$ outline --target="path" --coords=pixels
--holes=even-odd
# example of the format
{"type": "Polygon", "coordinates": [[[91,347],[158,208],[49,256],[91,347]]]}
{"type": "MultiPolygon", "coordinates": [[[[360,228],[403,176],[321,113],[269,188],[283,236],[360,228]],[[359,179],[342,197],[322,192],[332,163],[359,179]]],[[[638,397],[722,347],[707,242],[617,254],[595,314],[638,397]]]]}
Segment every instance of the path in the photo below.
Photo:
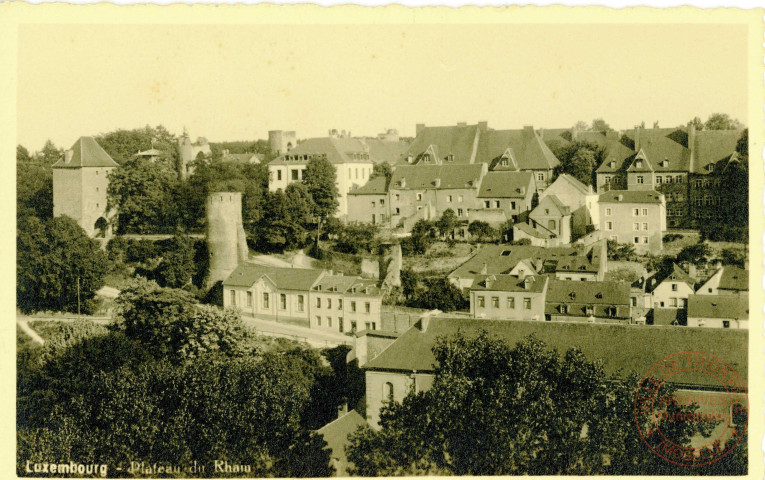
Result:
{"type": "Polygon", "coordinates": [[[35,342],[43,346],[45,342],[43,338],[28,325],[28,320],[26,319],[17,317],[16,321],[19,328],[35,342]]]}
{"type": "Polygon", "coordinates": [[[279,323],[269,320],[259,319],[242,314],[243,323],[254,328],[260,334],[275,337],[288,338],[299,341],[305,342],[314,347],[332,347],[344,344],[353,346],[353,338],[346,335],[334,332],[327,332],[289,324],[279,323]]]}

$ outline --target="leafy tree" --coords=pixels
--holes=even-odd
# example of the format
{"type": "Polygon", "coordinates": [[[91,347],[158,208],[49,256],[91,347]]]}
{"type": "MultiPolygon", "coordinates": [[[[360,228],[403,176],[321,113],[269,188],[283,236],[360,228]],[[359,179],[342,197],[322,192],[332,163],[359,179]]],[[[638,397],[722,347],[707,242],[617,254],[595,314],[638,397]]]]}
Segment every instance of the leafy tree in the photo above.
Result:
{"type": "Polygon", "coordinates": [[[704,265],[710,260],[712,254],[712,250],[710,246],[704,242],[700,242],[693,245],[689,245],[683,248],[678,254],[676,258],[677,262],[688,262],[699,266],[704,265]]]}
{"type": "Polygon", "coordinates": [[[635,251],[633,245],[629,243],[618,243],[614,240],[607,240],[607,255],[609,260],[622,261],[629,260],[634,257],[635,251]]]}
{"type": "Polygon", "coordinates": [[[587,122],[581,120],[576,122],[573,128],[576,130],[581,131],[585,131],[589,130],[590,126],[587,122]]]}
{"type": "Polygon", "coordinates": [[[416,222],[412,229],[410,236],[401,241],[402,255],[423,255],[434,241],[434,227],[432,222],[421,219],[416,222]]]}
{"type": "MultiPolygon", "coordinates": [[[[427,309],[437,309],[443,311],[455,311],[469,309],[469,301],[463,293],[446,278],[429,278],[424,280],[424,288],[417,290],[417,295],[407,303],[408,306],[427,309]]],[[[402,276],[402,283],[404,281],[402,276]]]]}
{"type": "Polygon", "coordinates": [[[177,138],[161,125],[153,128],[148,125],[142,128],[129,130],[120,129],[97,136],[96,140],[99,144],[120,166],[133,158],[136,153],[154,148],[161,151],[160,159],[162,163],[174,170],[179,156],[177,148],[177,138]]]}
{"type": "Polygon", "coordinates": [[[406,300],[410,300],[414,298],[418,291],[419,282],[420,280],[419,275],[410,268],[405,268],[401,270],[400,277],[401,275],[402,292],[406,300]]]}
{"type": "Polygon", "coordinates": [[[449,208],[444,211],[439,219],[435,222],[435,226],[441,236],[447,236],[451,234],[454,230],[457,225],[457,217],[453,209],[449,208]]]}
{"type": "Polygon", "coordinates": [[[694,126],[696,131],[702,131],[704,128],[704,123],[701,119],[700,117],[696,116],[689,123],[693,126],[694,126]]]}
{"type": "Polygon", "coordinates": [[[316,205],[305,184],[293,182],[286,187],[284,193],[286,220],[304,227],[308,226],[312,219],[312,214],[316,207],[316,205]]]}
{"type": "Polygon", "coordinates": [[[477,220],[472,222],[468,226],[468,231],[471,236],[478,239],[480,241],[492,239],[497,236],[496,230],[490,226],[487,222],[477,220]]]}
{"type": "Polygon", "coordinates": [[[378,228],[374,225],[363,223],[354,222],[346,225],[340,234],[337,242],[335,248],[338,252],[355,254],[361,251],[372,252],[378,244],[377,239],[378,228]]]}
{"type": "Polygon", "coordinates": [[[736,152],[748,159],[748,128],[743,130],[740,138],[738,139],[736,147],[736,152]]]}
{"type": "Polygon", "coordinates": [[[732,265],[737,266],[742,268],[745,266],[747,258],[747,253],[745,249],[727,248],[721,250],[721,261],[723,265],[732,265]]]}
{"type": "Polygon", "coordinates": [[[19,219],[17,227],[17,306],[24,312],[46,310],[76,312],[90,313],[96,308],[95,292],[103,286],[107,265],[106,256],[99,246],[98,242],[88,237],[82,228],[72,219],[66,216],[61,216],[43,221],[35,217],[27,217],[19,219]]]}
{"type": "Polygon", "coordinates": [[[160,285],[172,288],[181,288],[189,283],[196,269],[194,261],[194,243],[188,236],[176,234],[171,240],[162,255],[162,259],[155,270],[155,277],[160,285]]]}
{"type": "Polygon", "coordinates": [[[336,184],[336,169],[327,158],[319,157],[314,157],[307,162],[306,169],[304,173],[303,182],[315,203],[315,213],[321,220],[334,214],[339,204],[338,197],[339,196],[336,184]]]}
{"type": "Polygon", "coordinates": [[[174,193],[178,186],[177,174],[167,165],[153,162],[144,158],[134,158],[127,161],[109,174],[109,185],[107,191],[107,208],[117,210],[117,232],[121,234],[128,233],[162,233],[174,230],[178,222],[174,205],[174,193]]]}
{"type": "Polygon", "coordinates": [[[32,161],[32,158],[28,150],[23,146],[19,144],[16,150],[16,159],[17,163],[28,162],[32,161]]]}
{"type": "Polygon", "coordinates": [[[386,185],[389,183],[392,177],[392,167],[389,163],[385,162],[381,162],[374,165],[372,173],[369,180],[371,180],[377,177],[384,177],[386,180],[386,185]]]}
{"type": "Polygon", "coordinates": [[[742,124],[736,119],[732,119],[728,114],[722,113],[714,113],[710,115],[705,124],[705,130],[729,130],[742,128],[742,124]]]}
{"type": "Polygon", "coordinates": [[[265,193],[264,208],[264,215],[257,224],[257,228],[254,230],[256,242],[260,247],[268,251],[282,251],[286,249],[304,247],[307,241],[306,206],[309,199],[304,196],[305,188],[301,186],[290,190],[290,197],[284,192],[280,190],[265,193]]]}
{"type": "Polygon", "coordinates": [[[597,118],[592,121],[592,128],[591,126],[592,131],[601,132],[605,132],[610,131],[612,130],[610,126],[601,118],[597,118]]]}
{"type": "MultiPolygon", "coordinates": [[[[439,340],[433,350],[436,359],[435,376],[431,390],[410,393],[401,403],[391,403],[381,409],[381,430],[361,429],[350,436],[350,444],[346,450],[356,474],[366,476],[432,474],[467,475],[526,475],[661,474],[676,474],[688,469],[669,464],[646,448],[635,426],[634,396],[638,383],[634,374],[625,379],[606,375],[601,361],[589,361],[577,347],[570,349],[562,356],[532,336],[514,346],[483,332],[470,337],[459,334],[439,340]]],[[[686,442],[695,431],[690,422],[660,422],[664,431],[673,430],[674,438],[686,442]]],[[[644,424],[652,422],[648,415],[640,415],[637,420],[644,424]]],[[[692,407],[671,407],[681,411],[690,411],[692,407]]],[[[671,393],[671,389],[665,385],[662,393],[671,393]]]]}
{"type": "Polygon", "coordinates": [[[53,211],[53,194],[52,171],[49,165],[35,162],[18,162],[16,169],[16,204],[17,218],[32,215],[44,219],[52,217],[53,211]]]}
{"type": "Polygon", "coordinates": [[[554,169],[553,176],[555,178],[562,173],[570,174],[586,185],[593,185],[594,173],[598,166],[606,159],[608,152],[606,147],[601,147],[593,143],[585,141],[574,141],[555,150],[553,152],[561,163],[554,169]]]}
{"type": "Polygon", "coordinates": [[[47,140],[43,148],[40,153],[36,156],[36,160],[37,160],[44,165],[50,166],[60,160],[63,155],[63,149],[56,147],[54,143],[50,140],[47,140]]]}

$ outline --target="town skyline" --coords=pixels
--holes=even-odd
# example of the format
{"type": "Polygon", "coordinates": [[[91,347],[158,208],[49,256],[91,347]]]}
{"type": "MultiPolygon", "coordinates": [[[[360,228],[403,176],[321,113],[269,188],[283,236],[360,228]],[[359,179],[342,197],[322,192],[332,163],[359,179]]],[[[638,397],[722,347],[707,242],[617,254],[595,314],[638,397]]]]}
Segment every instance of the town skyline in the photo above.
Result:
{"type": "Polygon", "coordinates": [[[643,122],[650,128],[657,119],[661,128],[683,125],[696,116],[704,120],[712,113],[726,113],[747,125],[746,29],[727,25],[485,25],[481,27],[453,25],[302,25],[285,38],[283,26],[163,26],[80,26],[76,29],[53,25],[20,27],[17,142],[32,150],[40,149],[47,139],[66,147],[79,136],[160,124],[177,135],[186,127],[191,135],[219,141],[266,139],[269,130],[295,130],[299,139],[326,136],[328,129],[349,130],[355,136],[373,136],[391,127],[403,136],[414,137],[416,123],[437,126],[486,121],[492,129],[518,129],[530,124],[537,128],[569,128],[577,122],[602,118],[613,128],[625,131],[643,122]],[[348,34],[359,40],[347,43],[348,34]]]}

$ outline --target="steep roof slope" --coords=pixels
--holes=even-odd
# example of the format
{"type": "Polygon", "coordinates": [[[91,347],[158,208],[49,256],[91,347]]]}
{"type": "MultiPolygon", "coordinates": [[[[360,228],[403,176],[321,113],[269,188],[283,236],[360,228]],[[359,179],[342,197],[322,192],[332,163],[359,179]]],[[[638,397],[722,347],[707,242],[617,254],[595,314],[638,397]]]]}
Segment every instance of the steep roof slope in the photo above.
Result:
{"type": "Polygon", "coordinates": [[[483,165],[477,164],[447,164],[443,165],[401,165],[396,167],[393,173],[389,188],[396,189],[460,189],[476,187],[481,180],[483,173],[483,165]],[[440,185],[436,185],[436,180],[440,180],[440,185]]]}
{"type": "Polygon", "coordinates": [[[533,187],[533,174],[529,172],[496,171],[486,173],[481,183],[481,187],[478,196],[480,198],[524,198],[533,187]]]}
{"type": "Polygon", "coordinates": [[[93,167],[117,167],[119,166],[97,142],[93,137],[87,136],[83,136],[78,139],[71,148],[71,157],[67,162],[67,154],[53,165],[52,168],[70,168],[93,167]]]}
{"type": "Polygon", "coordinates": [[[527,127],[519,130],[489,130],[481,133],[475,162],[487,163],[493,168],[506,150],[510,147],[520,170],[550,169],[561,164],[549,148],[542,140],[532,127],[527,127]]]}
{"type": "Polygon", "coordinates": [[[453,155],[453,163],[458,164],[464,164],[473,163],[473,147],[479,129],[478,125],[457,126],[424,127],[401,156],[401,163],[407,163],[406,158],[411,155],[414,163],[418,162],[422,155],[430,146],[434,146],[441,162],[449,155],[453,155]]]}
{"type": "Polygon", "coordinates": [[[280,289],[304,291],[308,290],[321,278],[324,273],[322,270],[265,266],[248,263],[241,263],[222,284],[226,286],[240,286],[249,287],[265,276],[273,282],[280,289]]]}
{"type": "Polygon", "coordinates": [[[354,163],[370,163],[372,162],[368,147],[358,139],[350,138],[320,137],[308,139],[300,143],[286,154],[281,156],[270,164],[290,164],[294,162],[285,159],[288,157],[303,155],[326,155],[328,160],[333,164],[354,163]]]}

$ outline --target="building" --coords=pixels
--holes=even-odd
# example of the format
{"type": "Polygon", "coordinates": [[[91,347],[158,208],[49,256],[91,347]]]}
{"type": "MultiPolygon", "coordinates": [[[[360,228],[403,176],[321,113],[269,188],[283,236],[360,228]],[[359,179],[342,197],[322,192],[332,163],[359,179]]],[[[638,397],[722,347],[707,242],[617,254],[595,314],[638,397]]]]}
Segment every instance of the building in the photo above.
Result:
{"type": "Polygon", "coordinates": [[[429,165],[402,165],[395,168],[388,188],[390,201],[391,226],[400,227],[407,233],[418,219],[438,219],[446,209],[453,209],[458,219],[467,220],[468,209],[476,207],[482,180],[488,170],[486,164],[445,164],[429,165]]]}
{"type": "Polygon", "coordinates": [[[731,265],[727,265],[720,268],[705,282],[694,292],[698,295],[741,295],[748,294],[749,278],[749,270],[731,265]]]}
{"type": "MultiPolygon", "coordinates": [[[[380,410],[384,402],[391,399],[400,402],[409,393],[429,390],[432,386],[437,362],[432,349],[439,339],[452,337],[458,333],[472,338],[484,331],[513,345],[532,335],[560,353],[577,346],[589,361],[602,360],[605,374],[622,376],[632,372],[647,372],[657,362],[671,355],[685,351],[701,351],[722,358],[739,373],[745,385],[748,377],[747,332],[731,330],[723,333],[702,328],[650,327],[637,325],[604,323],[517,321],[513,322],[473,318],[425,317],[402,335],[376,357],[368,361],[364,366],[366,381],[367,422],[374,428],[379,428],[380,410]]],[[[700,375],[692,378],[693,383],[681,387],[714,391],[720,387],[715,379],[706,375],[700,375]]]]}
{"type": "Polygon", "coordinates": [[[468,289],[475,285],[476,280],[488,275],[537,275],[550,274],[559,279],[582,281],[591,281],[602,280],[607,269],[607,252],[604,240],[589,246],[575,245],[564,247],[544,248],[526,245],[488,244],[483,246],[469,259],[450,273],[447,277],[457,288],[468,289]]]}
{"type": "Polygon", "coordinates": [[[279,156],[288,152],[297,145],[296,132],[294,131],[273,130],[268,132],[269,147],[273,155],[279,156]]]}
{"type": "Polygon", "coordinates": [[[623,282],[593,281],[586,282],[565,280],[552,280],[548,289],[545,305],[545,321],[574,321],[596,323],[622,323],[629,322],[631,317],[630,298],[630,284],[623,282]]]}
{"type": "Polygon", "coordinates": [[[70,149],[64,152],[64,157],[52,165],[53,199],[53,216],[67,215],[77,222],[89,236],[109,236],[111,232],[110,220],[115,213],[107,211],[108,174],[119,166],[96,141],[93,137],[85,136],[77,140],[70,149]]]}
{"type": "Polygon", "coordinates": [[[564,173],[559,175],[552,184],[539,195],[539,202],[549,196],[553,196],[571,211],[571,239],[575,240],[584,236],[599,224],[599,217],[598,194],[594,192],[593,188],[584,184],[572,176],[564,173]]]}
{"type": "Polygon", "coordinates": [[[535,188],[533,173],[516,171],[490,171],[485,174],[481,182],[477,198],[478,202],[477,208],[490,209],[500,209],[505,213],[505,217],[515,222],[525,221],[530,211],[535,188]]]}
{"type": "Polygon", "coordinates": [[[687,325],[691,327],[748,329],[749,303],[748,293],[739,295],[691,295],[688,299],[688,314],[687,325]]]}
{"type": "Polygon", "coordinates": [[[487,318],[507,320],[540,320],[544,318],[545,300],[549,278],[543,275],[484,275],[477,277],[473,285],[470,289],[470,313],[473,318],[487,318]]]}
{"type": "Polygon", "coordinates": [[[242,153],[238,154],[234,153],[230,153],[229,150],[223,150],[222,152],[221,161],[243,164],[257,164],[263,162],[263,155],[255,153],[242,153]]]}
{"type": "Polygon", "coordinates": [[[196,142],[192,142],[185,128],[182,136],[178,138],[178,143],[180,162],[180,174],[181,178],[186,178],[192,174],[194,170],[192,163],[195,160],[201,155],[207,157],[211,156],[211,148],[206,138],[202,137],[198,137],[196,142]]]}
{"type": "Polygon", "coordinates": [[[355,410],[348,411],[347,405],[343,405],[338,412],[338,418],[319,429],[316,432],[327,444],[330,454],[330,460],[331,464],[334,469],[334,476],[340,477],[344,477],[348,476],[348,468],[350,463],[347,458],[345,450],[348,443],[348,436],[355,431],[361,426],[367,425],[366,420],[355,410]]]}
{"type": "Polygon", "coordinates": [[[303,180],[308,161],[314,158],[326,158],[336,168],[336,183],[338,190],[338,204],[337,215],[341,218],[346,219],[348,213],[347,204],[347,195],[350,190],[356,187],[365,185],[371,176],[374,163],[370,155],[368,147],[356,139],[344,137],[334,137],[330,136],[305,140],[268,164],[269,176],[269,191],[284,190],[291,182],[299,182],[303,180]]]}
{"type": "Polygon", "coordinates": [[[628,243],[633,245],[636,251],[642,253],[651,252],[655,253],[661,250],[663,233],[666,229],[666,207],[664,195],[652,190],[613,190],[600,194],[599,205],[600,229],[602,233],[602,238],[620,243],[628,243]]]}
{"type": "Polygon", "coordinates": [[[543,197],[537,206],[530,213],[528,219],[529,224],[533,229],[547,234],[554,240],[556,245],[565,245],[571,243],[572,236],[571,232],[572,220],[572,213],[570,208],[562,203],[556,195],[548,195],[543,197]]]}
{"type": "Polygon", "coordinates": [[[153,148],[144,151],[140,151],[133,156],[136,157],[146,159],[153,162],[159,160],[164,154],[164,152],[155,148],[153,148]]]}
{"type": "Polygon", "coordinates": [[[695,293],[695,284],[694,279],[677,265],[673,264],[671,269],[665,272],[660,272],[646,279],[645,285],[646,293],[650,293],[652,298],[652,303],[654,308],[678,308],[683,309],[687,307],[687,298],[695,293]]]}
{"type": "Polygon", "coordinates": [[[389,227],[391,218],[389,197],[388,192],[387,180],[383,175],[369,180],[365,185],[351,189],[348,193],[348,216],[347,218],[349,222],[364,222],[385,227],[389,227]]]}
{"type": "Polygon", "coordinates": [[[223,283],[224,293],[224,307],[237,308],[245,314],[259,318],[342,333],[350,333],[360,330],[377,330],[380,324],[382,293],[376,286],[374,280],[332,274],[323,270],[264,266],[242,262],[223,283]]]}

